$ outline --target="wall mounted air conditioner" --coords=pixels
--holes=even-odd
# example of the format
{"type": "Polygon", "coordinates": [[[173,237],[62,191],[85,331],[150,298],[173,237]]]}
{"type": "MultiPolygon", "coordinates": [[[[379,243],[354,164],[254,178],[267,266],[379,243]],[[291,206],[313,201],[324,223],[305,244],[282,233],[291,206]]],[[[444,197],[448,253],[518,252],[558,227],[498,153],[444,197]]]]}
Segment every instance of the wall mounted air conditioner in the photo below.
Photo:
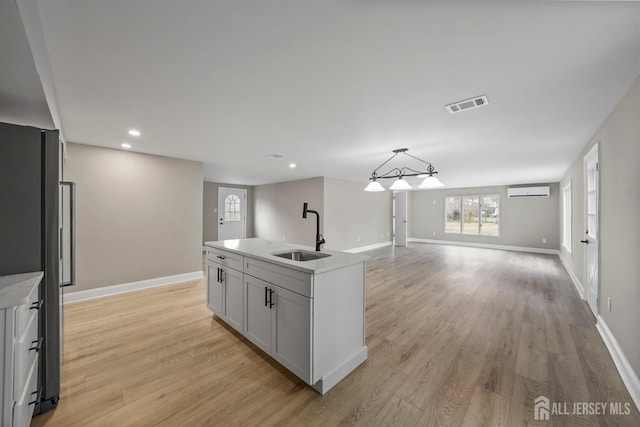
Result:
{"type": "Polygon", "coordinates": [[[530,187],[509,187],[507,190],[507,194],[508,198],[516,198],[539,197],[550,197],[550,186],[532,186],[530,187]]]}

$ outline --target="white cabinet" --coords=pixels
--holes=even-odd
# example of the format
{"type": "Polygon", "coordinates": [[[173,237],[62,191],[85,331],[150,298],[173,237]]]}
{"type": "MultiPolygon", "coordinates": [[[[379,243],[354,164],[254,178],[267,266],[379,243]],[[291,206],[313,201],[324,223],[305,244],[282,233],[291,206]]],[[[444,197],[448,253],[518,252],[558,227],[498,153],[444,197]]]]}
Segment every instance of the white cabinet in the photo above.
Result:
{"type": "Polygon", "coordinates": [[[12,289],[0,285],[0,300],[5,296],[7,301],[12,298],[16,299],[17,294],[23,293],[24,297],[19,297],[20,304],[0,307],[0,425],[10,427],[25,427],[29,426],[38,394],[38,359],[41,342],[38,338],[39,311],[40,307],[38,288],[42,277],[42,273],[28,273],[24,274],[3,277],[5,284],[8,279],[20,284],[12,289]]]}
{"type": "Polygon", "coordinates": [[[323,395],[367,359],[367,349],[365,342],[365,257],[328,250],[330,256],[317,263],[295,264],[299,261],[283,261],[272,254],[292,248],[279,242],[272,242],[260,239],[242,239],[235,242],[207,242],[208,285],[207,304],[214,313],[243,334],[246,338],[323,395]]]}
{"type": "Polygon", "coordinates": [[[271,284],[259,279],[245,274],[247,302],[244,335],[266,353],[270,354],[272,345],[271,337],[272,325],[271,319],[272,315],[272,311],[269,305],[270,290],[271,284]]]}
{"type": "Polygon", "coordinates": [[[217,264],[213,263],[213,265],[207,265],[208,270],[207,289],[207,306],[213,313],[220,317],[224,317],[224,287],[223,283],[220,279],[221,266],[217,264]]]}
{"type": "Polygon", "coordinates": [[[235,254],[219,250],[209,250],[207,254],[207,260],[208,276],[207,283],[207,306],[218,316],[227,322],[228,324],[241,333],[243,332],[244,310],[244,288],[242,268],[243,262],[243,257],[235,254]]]}
{"type": "Polygon", "coordinates": [[[235,328],[238,332],[242,333],[243,332],[244,296],[243,273],[230,268],[223,267],[221,273],[222,282],[224,287],[224,304],[225,312],[224,317],[228,324],[235,328]]]}
{"type": "Polygon", "coordinates": [[[312,384],[311,371],[311,344],[311,299],[274,285],[272,296],[272,343],[271,356],[308,384],[312,384]]]}
{"type": "Polygon", "coordinates": [[[245,274],[247,304],[244,335],[251,341],[296,375],[311,384],[311,299],[268,282],[245,274]]]}

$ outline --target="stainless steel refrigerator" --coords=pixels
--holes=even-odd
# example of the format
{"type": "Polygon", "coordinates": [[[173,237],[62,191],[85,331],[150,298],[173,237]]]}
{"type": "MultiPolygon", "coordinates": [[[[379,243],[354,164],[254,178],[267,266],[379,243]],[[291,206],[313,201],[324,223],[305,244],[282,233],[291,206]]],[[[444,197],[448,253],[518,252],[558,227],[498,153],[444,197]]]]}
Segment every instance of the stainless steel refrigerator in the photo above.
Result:
{"type": "Polygon", "coordinates": [[[62,238],[73,223],[73,218],[68,213],[73,211],[68,205],[74,186],[68,183],[61,187],[61,153],[58,131],[4,123],[0,123],[0,276],[37,271],[45,272],[39,291],[42,304],[39,316],[39,334],[42,340],[40,352],[39,381],[39,397],[34,413],[40,414],[56,407],[60,393],[62,286],[73,284],[73,274],[62,275],[63,270],[73,270],[71,247],[73,238],[62,238]],[[61,200],[61,188],[65,189],[66,198],[61,200]],[[66,212],[67,218],[61,222],[62,212],[66,212]]]}

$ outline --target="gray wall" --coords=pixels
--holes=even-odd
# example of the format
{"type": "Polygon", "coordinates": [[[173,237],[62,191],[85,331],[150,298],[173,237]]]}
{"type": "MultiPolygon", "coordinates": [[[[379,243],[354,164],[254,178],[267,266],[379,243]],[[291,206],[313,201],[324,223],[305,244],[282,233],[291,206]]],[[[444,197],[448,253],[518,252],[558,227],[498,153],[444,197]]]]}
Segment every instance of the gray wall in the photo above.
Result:
{"type": "Polygon", "coordinates": [[[599,312],[620,345],[636,374],[640,377],[640,342],[638,331],[640,323],[640,251],[640,175],[638,167],[640,155],[640,75],[625,96],[587,144],[584,150],[562,180],[563,185],[570,180],[572,184],[573,199],[572,214],[573,225],[572,229],[573,249],[571,255],[562,249],[564,255],[576,275],[584,285],[584,248],[576,242],[584,238],[585,227],[584,214],[584,196],[583,157],[595,143],[599,142],[600,198],[600,295],[599,312]],[[612,298],[612,310],[608,311],[607,298],[612,298]]]}
{"type": "Polygon", "coordinates": [[[203,178],[202,163],[77,144],[68,144],[64,178],[77,183],[77,284],[75,291],[193,272],[201,271],[203,178]]]}
{"type": "Polygon", "coordinates": [[[247,189],[247,211],[246,238],[254,237],[253,224],[253,213],[254,209],[253,204],[253,187],[230,184],[224,184],[208,182],[204,182],[203,191],[203,242],[210,241],[214,241],[218,240],[218,216],[217,212],[218,204],[218,188],[221,187],[247,189]]]}
{"type": "Polygon", "coordinates": [[[502,186],[414,191],[409,192],[409,236],[413,238],[433,239],[437,240],[502,245],[555,250],[559,249],[559,184],[554,182],[551,186],[551,196],[547,198],[507,198],[507,186],[502,186]],[[500,237],[480,236],[474,236],[444,233],[445,220],[444,197],[458,194],[500,194],[500,237]],[[546,243],[541,242],[544,237],[546,243]]]}
{"type": "Polygon", "coordinates": [[[326,247],[332,249],[343,250],[390,241],[392,226],[392,192],[388,191],[380,192],[368,192],[362,191],[366,184],[330,178],[325,178],[324,185],[325,233],[326,247]]]}
{"type": "Polygon", "coordinates": [[[319,177],[309,179],[256,186],[254,190],[254,233],[256,237],[272,240],[283,241],[311,246],[315,246],[315,240],[316,224],[315,215],[310,214],[307,219],[302,219],[302,210],[304,201],[309,203],[309,209],[317,210],[321,216],[320,229],[324,231],[324,178],[319,177]]]}

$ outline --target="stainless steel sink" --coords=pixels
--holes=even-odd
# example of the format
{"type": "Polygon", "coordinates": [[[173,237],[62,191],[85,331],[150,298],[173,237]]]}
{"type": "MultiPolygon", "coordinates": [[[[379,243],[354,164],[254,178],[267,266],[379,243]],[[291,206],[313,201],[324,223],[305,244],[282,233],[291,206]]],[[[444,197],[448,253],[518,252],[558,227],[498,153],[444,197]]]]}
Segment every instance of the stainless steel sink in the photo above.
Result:
{"type": "Polygon", "coordinates": [[[327,257],[331,256],[330,254],[300,250],[293,250],[284,252],[274,253],[272,255],[286,259],[297,261],[309,261],[327,257]]]}

